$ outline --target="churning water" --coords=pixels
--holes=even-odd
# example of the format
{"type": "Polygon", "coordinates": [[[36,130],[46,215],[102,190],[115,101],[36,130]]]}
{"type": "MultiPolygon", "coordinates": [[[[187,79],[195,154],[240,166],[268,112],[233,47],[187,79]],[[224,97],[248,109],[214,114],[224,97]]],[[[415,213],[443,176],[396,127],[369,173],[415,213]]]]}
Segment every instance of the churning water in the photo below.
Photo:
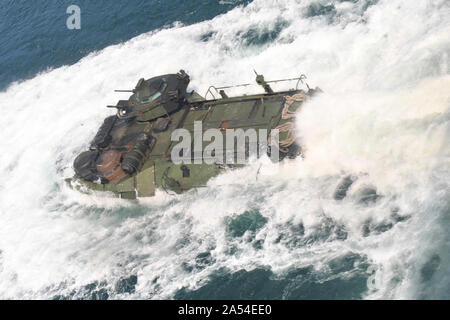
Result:
{"type": "MultiPolygon", "coordinates": [[[[119,29],[131,26],[128,35],[113,35],[98,48],[92,40],[72,56],[42,56],[38,66],[25,62],[23,69],[4,64],[14,62],[15,55],[5,53],[2,72],[4,79],[29,79],[17,82],[4,81],[0,99],[2,136],[0,162],[0,298],[51,299],[143,299],[189,298],[360,299],[450,298],[449,254],[450,194],[450,4],[446,0],[427,1],[389,0],[371,1],[257,0],[251,2],[221,1],[192,12],[198,19],[186,18],[186,11],[166,15],[171,18],[145,30],[135,27],[132,19],[142,19],[138,3],[119,29]],[[203,94],[210,84],[223,85],[253,82],[253,68],[270,80],[307,74],[310,86],[319,86],[325,92],[308,102],[299,113],[297,124],[305,157],[283,162],[277,175],[256,175],[260,166],[269,172],[272,166],[266,158],[243,169],[229,171],[209,181],[208,187],[173,196],[158,190],[156,197],[134,202],[108,198],[101,194],[83,195],[66,187],[64,179],[73,175],[72,163],[75,156],[86,148],[104,118],[112,112],[104,107],[126,97],[112,90],[132,88],[138,79],[185,69],[191,77],[191,87],[203,94]],[[29,74],[29,69],[42,72],[29,74]]],[[[296,84],[279,83],[275,89],[288,89],[296,84]]],[[[241,88],[228,94],[246,93],[241,88]]],[[[244,90],[261,92],[257,86],[244,90]]],[[[89,19],[85,27],[96,25],[89,19]]]]}

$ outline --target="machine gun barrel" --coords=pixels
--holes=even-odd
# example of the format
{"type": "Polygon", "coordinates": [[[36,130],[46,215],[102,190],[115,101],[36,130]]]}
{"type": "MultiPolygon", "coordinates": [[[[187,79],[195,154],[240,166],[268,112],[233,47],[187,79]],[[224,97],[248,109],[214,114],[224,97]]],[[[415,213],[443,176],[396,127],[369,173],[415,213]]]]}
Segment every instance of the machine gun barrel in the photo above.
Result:
{"type": "Polygon", "coordinates": [[[113,90],[116,92],[124,92],[135,93],[135,90],[113,90]]]}

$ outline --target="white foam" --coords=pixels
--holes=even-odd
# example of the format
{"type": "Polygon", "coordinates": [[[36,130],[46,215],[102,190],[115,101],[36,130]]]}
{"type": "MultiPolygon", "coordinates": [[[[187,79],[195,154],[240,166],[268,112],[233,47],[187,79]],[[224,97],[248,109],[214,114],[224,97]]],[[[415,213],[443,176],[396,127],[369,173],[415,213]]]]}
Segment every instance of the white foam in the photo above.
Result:
{"type": "MultiPolygon", "coordinates": [[[[245,8],[239,7],[212,20],[185,27],[177,24],[170,28],[141,35],[129,41],[89,55],[76,64],[39,74],[33,79],[11,85],[0,97],[2,138],[0,161],[0,295],[4,298],[49,298],[56,294],[66,294],[94,281],[106,280],[110,289],[118,278],[138,274],[136,292],[130,298],[167,298],[183,286],[198,287],[210,273],[222,267],[234,270],[268,266],[277,272],[310,264],[321,271],[330,259],[351,251],[367,257],[368,261],[382,269],[383,282],[378,284],[378,290],[368,293],[367,298],[413,298],[425,294],[434,298],[446,294],[449,285],[448,229],[450,152],[448,146],[450,135],[449,7],[447,1],[380,1],[364,10],[367,0],[356,3],[333,1],[337,13],[332,16],[304,17],[309,5],[324,1],[296,1],[256,0],[245,8]],[[64,179],[73,175],[71,165],[76,154],[85,149],[104,118],[112,112],[103,107],[125,97],[112,91],[134,87],[137,79],[175,71],[184,68],[191,76],[191,87],[203,94],[211,84],[224,85],[251,82],[254,68],[269,80],[308,74],[310,85],[319,85],[326,93],[309,102],[301,111],[298,126],[301,142],[306,151],[305,158],[285,162],[277,178],[267,175],[256,178],[257,164],[241,170],[227,173],[212,180],[206,188],[172,198],[160,190],[155,198],[133,203],[100,195],[86,196],[64,187],[64,179]],[[287,223],[303,223],[306,235],[323,222],[326,215],[347,230],[347,238],[293,248],[274,242],[287,223]],[[256,236],[265,240],[262,250],[256,250],[248,243],[227,237],[225,219],[256,208],[269,220],[256,236]],[[389,219],[392,207],[399,207],[399,214],[412,217],[380,235],[362,237],[362,228],[368,218],[378,222],[389,219]],[[243,36],[250,28],[260,33],[274,29],[281,20],[286,26],[276,40],[260,45],[246,45],[243,36]],[[215,263],[201,271],[188,273],[180,266],[210,248],[215,263]],[[371,207],[357,204],[357,190],[364,185],[373,185],[384,197],[371,207]],[[345,174],[355,174],[359,178],[341,203],[331,199],[336,185],[345,174]],[[440,256],[441,266],[425,289],[420,270],[434,253],[440,256]],[[239,249],[235,255],[226,254],[233,243],[239,249]],[[201,42],[201,36],[213,31],[209,41],[201,42]]],[[[229,91],[233,94],[261,91],[257,86],[229,91]]],[[[276,84],[276,89],[287,89],[295,84],[276,84]]]]}

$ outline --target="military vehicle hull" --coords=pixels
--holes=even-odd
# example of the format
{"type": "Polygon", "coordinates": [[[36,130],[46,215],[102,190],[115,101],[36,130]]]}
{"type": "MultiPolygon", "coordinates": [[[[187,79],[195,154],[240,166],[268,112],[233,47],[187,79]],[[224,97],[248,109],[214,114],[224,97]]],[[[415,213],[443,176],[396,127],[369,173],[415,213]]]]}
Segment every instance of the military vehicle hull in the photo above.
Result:
{"type": "MultiPolygon", "coordinates": [[[[227,155],[233,158],[239,151],[235,144],[231,147],[225,142],[226,132],[240,129],[244,130],[253,129],[270,137],[273,131],[279,131],[279,142],[274,146],[266,145],[267,149],[261,148],[263,141],[258,138],[259,157],[262,149],[271,153],[276,152],[279,161],[286,157],[297,157],[302,151],[295,141],[294,120],[303,103],[318,90],[292,90],[275,93],[260,75],[258,84],[264,87],[265,93],[235,97],[229,97],[221,90],[221,98],[205,99],[195,92],[185,93],[189,78],[183,71],[176,81],[181,82],[175,94],[173,89],[170,95],[160,90],[171,86],[176,88],[177,84],[170,83],[170,76],[174,79],[175,75],[165,75],[145,81],[141,80],[128,101],[118,101],[118,114],[107,118],[91,144],[90,150],[79,155],[74,163],[76,176],[67,180],[71,186],[83,191],[91,190],[108,192],[118,197],[131,199],[154,196],[156,188],[173,193],[180,193],[193,188],[204,187],[208,180],[230,167],[244,165],[227,163],[227,155]],[[212,159],[206,159],[204,151],[211,142],[198,138],[198,125],[202,134],[213,128],[224,133],[221,150],[216,149],[211,153],[212,159]],[[174,138],[174,133],[181,130],[190,135],[188,154],[181,155],[188,160],[181,163],[173,159],[174,149],[180,141],[174,138]],[[154,90],[147,90],[146,95],[142,95],[142,87],[147,88],[153,86],[154,90]],[[164,109],[154,112],[158,108],[165,107],[170,99],[170,110],[164,109]],[[161,101],[150,102],[152,95],[161,101]],[[165,80],[155,84],[151,84],[161,78],[165,80]]],[[[248,147],[245,151],[245,157],[250,156],[248,147]]]]}

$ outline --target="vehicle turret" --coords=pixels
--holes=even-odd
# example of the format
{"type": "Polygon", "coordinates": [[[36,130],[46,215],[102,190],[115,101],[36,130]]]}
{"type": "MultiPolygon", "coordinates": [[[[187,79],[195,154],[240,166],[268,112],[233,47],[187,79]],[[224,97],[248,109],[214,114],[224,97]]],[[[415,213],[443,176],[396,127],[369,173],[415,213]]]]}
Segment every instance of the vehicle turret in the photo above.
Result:
{"type": "Polygon", "coordinates": [[[116,105],[107,107],[119,109],[117,115],[120,119],[132,118],[136,118],[137,121],[147,121],[170,114],[180,109],[182,104],[185,99],[187,87],[190,81],[189,76],[183,70],[176,74],[169,74],[156,77],[146,80],[142,77],[133,90],[114,90],[117,92],[128,92],[132,93],[128,100],[120,100],[116,105]]]}

